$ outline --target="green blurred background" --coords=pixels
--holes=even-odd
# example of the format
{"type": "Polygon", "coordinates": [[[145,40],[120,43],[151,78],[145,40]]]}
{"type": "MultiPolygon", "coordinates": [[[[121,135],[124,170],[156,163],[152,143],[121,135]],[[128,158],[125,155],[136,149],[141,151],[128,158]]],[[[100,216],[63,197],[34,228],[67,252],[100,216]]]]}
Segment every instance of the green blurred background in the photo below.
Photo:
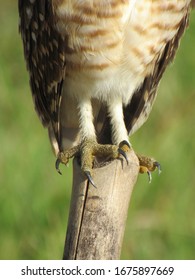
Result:
{"type": "MultiPolygon", "coordinates": [[[[17,1],[13,0],[1,1],[0,17],[0,148],[0,259],[61,259],[62,255],[70,201],[72,169],[71,165],[67,168],[63,167],[63,176],[59,176],[54,168],[54,159],[47,136],[47,131],[43,129],[33,108],[23,54],[21,41],[18,31],[18,24],[17,1]]],[[[136,150],[146,155],[152,155],[161,162],[163,170],[162,174],[153,173],[153,180],[150,185],[146,175],[140,175],[132,196],[122,251],[122,259],[195,259],[195,113],[195,12],[191,16],[191,24],[184,37],[175,62],[168,70],[161,83],[157,100],[148,122],[132,137],[131,142],[136,150]]]]}

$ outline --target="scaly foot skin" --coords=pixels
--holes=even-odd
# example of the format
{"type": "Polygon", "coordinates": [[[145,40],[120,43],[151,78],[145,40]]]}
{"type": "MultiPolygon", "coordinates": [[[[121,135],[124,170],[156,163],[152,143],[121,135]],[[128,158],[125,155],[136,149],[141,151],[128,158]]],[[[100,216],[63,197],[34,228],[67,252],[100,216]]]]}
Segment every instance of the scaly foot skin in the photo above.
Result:
{"type": "Polygon", "coordinates": [[[55,165],[56,169],[61,176],[62,174],[59,168],[60,163],[62,163],[66,165],[68,164],[69,160],[70,159],[77,155],[79,152],[79,146],[76,146],[72,148],[67,150],[64,152],[59,152],[55,165]]]}
{"type": "Polygon", "coordinates": [[[147,173],[149,178],[149,183],[150,183],[152,179],[151,172],[152,172],[157,169],[158,169],[158,172],[160,175],[161,171],[161,167],[159,163],[155,160],[151,158],[145,156],[137,155],[137,156],[139,160],[140,167],[140,171],[138,172],[143,173],[147,173]]]}
{"type": "Polygon", "coordinates": [[[114,159],[119,158],[120,154],[121,155],[126,159],[126,161],[128,165],[128,160],[126,154],[127,151],[130,150],[130,146],[128,142],[127,141],[123,141],[118,145],[120,146],[115,145],[111,145],[107,144],[107,145],[98,144],[95,140],[89,139],[87,139],[87,138],[83,140],[81,144],[68,150],[64,152],[60,152],[56,161],[56,169],[61,175],[61,172],[59,168],[60,163],[64,163],[65,165],[68,163],[69,159],[74,157],[75,156],[80,155],[81,161],[81,169],[85,174],[92,185],[95,187],[95,183],[93,182],[92,175],[92,170],[94,159],[94,157],[103,157],[109,159],[114,159]]]}

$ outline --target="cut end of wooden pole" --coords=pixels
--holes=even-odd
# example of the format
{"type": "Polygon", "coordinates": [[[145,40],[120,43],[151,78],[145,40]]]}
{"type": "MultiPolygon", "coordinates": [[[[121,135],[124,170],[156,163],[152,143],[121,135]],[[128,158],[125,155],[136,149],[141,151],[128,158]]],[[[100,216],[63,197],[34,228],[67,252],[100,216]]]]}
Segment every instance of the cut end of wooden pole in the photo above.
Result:
{"type": "Polygon", "coordinates": [[[93,179],[97,188],[95,188],[87,181],[85,176],[81,170],[76,159],[74,160],[73,167],[73,185],[69,218],[68,226],[64,251],[63,259],[82,260],[88,260],[92,259],[96,260],[101,259],[119,259],[123,238],[130,199],[133,188],[136,182],[139,171],[139,162],[133,150],[132,150],[127,154],[128,160],[128,164],[124,158],[115,160],[104,166],[93,170],[93,179]]]}

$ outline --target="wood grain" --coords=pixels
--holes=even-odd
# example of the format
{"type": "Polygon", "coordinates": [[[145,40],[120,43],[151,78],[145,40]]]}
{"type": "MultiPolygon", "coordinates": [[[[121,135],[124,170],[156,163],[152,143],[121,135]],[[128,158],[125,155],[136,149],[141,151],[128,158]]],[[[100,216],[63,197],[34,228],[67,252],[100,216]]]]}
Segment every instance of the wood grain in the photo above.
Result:
{"type": "Polygon", "coordinates": [[[93,178],[97,188],[95,188],[89,184],[81,170],[76,160],[74,160],[73,185],[70,210],[63,259],[80,260],[119,259],[121,250],[126,221],[131,194],[134,186],[136,182],[139,170],[139,165],[138,160],[134,152],[132,151],[128,153],[129,164],[128,165],[124,159],[115,160],[103,167],[94,169],[93,178]]]}

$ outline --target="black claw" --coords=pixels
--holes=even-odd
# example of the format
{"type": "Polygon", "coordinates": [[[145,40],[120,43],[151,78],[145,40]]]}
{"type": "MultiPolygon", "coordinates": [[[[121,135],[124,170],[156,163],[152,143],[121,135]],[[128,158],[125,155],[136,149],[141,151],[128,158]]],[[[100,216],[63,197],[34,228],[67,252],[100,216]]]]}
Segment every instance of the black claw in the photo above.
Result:
{"type": "Polygon", "coordinates": [[[94,181],[93,180],[90,172],[88,171],[86,171],[84,172],[87,177],[87,178],[92,185],[96,188],[97,188],[95,185],[94,181]]]}
{"type": "Polygon", "coordinates": [[[120,142],[119,147],[121,147],[125,145],[126,145],[130,148],[128,149],[131,149],[131,146],[129,142],[125,140],[124,140],[120,142]]]}
{"type": "Polygon", "coordinates": [[[157,167],[158,171],[159,176],[162,171],[160,163],[156,161],[155,163],[154,161],[154,165],[157,167]]]}
{"type": "Polygon", "coordinates": [[[127,163],[127,166],[129,162],[125,151],[120,148],[118,148],[119,155],[120,153],[125,159],[127,163]]]}
{"type": "Polygon", "coordinates": [[[149,182],[150,184],[152,180],[152,176],[150,171],[147,171],[149,182]]]}
{"type": "Polygon", "coordinates": [[[55,167],[57,171],[60,175],[62,175],[61,170],[60,172],[59,166],[61,162],[59,158],[58,157],[55,163],[55,167]]]}

